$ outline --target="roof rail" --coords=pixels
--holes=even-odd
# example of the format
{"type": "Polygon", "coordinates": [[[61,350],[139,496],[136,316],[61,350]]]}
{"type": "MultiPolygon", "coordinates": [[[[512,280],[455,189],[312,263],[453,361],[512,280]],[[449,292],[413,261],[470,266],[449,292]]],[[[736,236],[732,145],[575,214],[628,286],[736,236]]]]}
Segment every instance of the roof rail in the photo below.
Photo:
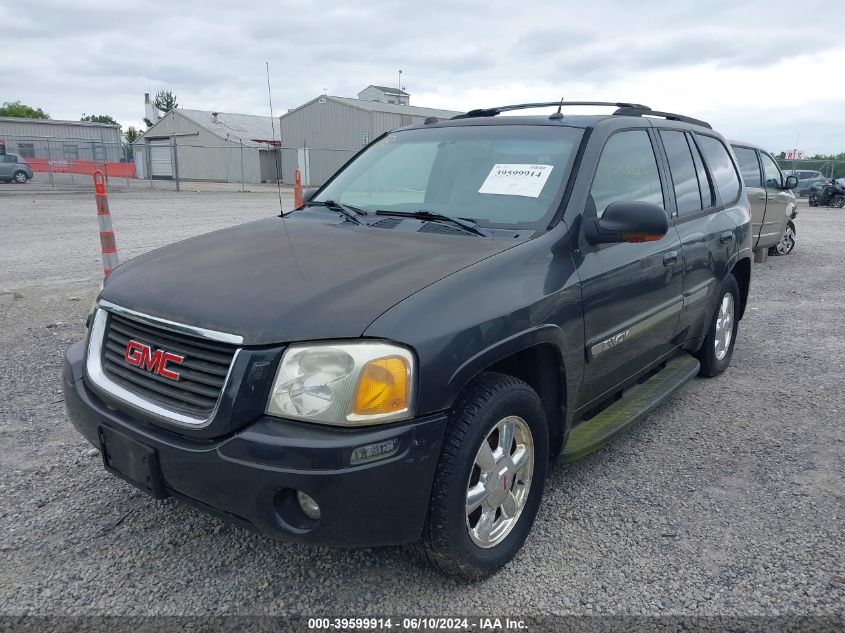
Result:
{"type": "Polygon", "coordinates": [[[463,114],[455,115],[452,119],[458,119],[495,116],[503,112],[517,110],[545,107],[578,106],[612,106],[622,110],[627,108],[638,111],[650,111],[650,107],[639,104],[620,102],[586,101],[565,101],[560,100],[548,102],[530,103],[500,106],[491,108],[472,110],[463,114]]]}
{"type": "Polygon", "coordinates": [[[682,115],[673,113],[652,110],[649,108],[644,108],[633,105],[621,106],[612,114],[627,116],[652,116],[664,118],[668,120],[683,122],[712,129],[711,125],[705,121],[682,115]]]}

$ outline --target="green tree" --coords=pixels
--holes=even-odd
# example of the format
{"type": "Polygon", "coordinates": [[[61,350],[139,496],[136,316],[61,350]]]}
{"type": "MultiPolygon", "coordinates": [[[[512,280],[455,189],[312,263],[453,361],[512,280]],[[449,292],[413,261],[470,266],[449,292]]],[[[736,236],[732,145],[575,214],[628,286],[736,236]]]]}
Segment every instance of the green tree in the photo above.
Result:
{"type": "Polygon", "coordinates": [[[51,117],[40,108],[35,108],[17,101],[11,102],[6,101],[0,108],[0,116],[9,117],[33,119],[48,119],[51,117]]]}
{"type": "Polygon", "coordinates": [[[141,136],[141,132],[133,126],[129,126],[127,130],[124,134],[125,139],[129,144],[134,143],[135,140],[141,136]]]}
{"type": "Polygon", "coordinates": [[[85,121],[109,124],[119,125],[115,119],[109,115],[85,115],[84,113],[80,120],[81,121],[85,121]]]}
{"type": "Polygon", "coordinates": [[[173,109],[178,108],[178,104],[176,100],[176,95],[170,91],[161,90],[157,92],[154,102],[154,106],[160,111],[165,114],[173,109]]]}

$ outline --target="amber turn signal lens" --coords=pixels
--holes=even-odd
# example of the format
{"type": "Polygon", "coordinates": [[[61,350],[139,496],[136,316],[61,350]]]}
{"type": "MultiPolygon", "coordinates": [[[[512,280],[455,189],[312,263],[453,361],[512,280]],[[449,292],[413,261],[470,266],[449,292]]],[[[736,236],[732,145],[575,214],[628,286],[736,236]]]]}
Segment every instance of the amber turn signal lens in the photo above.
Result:
{"type": "Polygon", "coordinates": [[[358,415],[374,415],[391,413],[405,409],[408,405],[408,380],[409,368],[407,359],[396,356],[392,356],[370,361],[364,366],[359,379],[354,409],[354,413],[358,415]]]}

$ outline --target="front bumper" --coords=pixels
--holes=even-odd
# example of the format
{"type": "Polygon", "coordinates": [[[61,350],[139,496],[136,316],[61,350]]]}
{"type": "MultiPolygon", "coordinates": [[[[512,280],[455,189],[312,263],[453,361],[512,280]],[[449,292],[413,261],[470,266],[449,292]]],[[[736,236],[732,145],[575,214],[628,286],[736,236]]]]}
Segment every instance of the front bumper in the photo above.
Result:
{"type": "Polygon", "coordinates": [[[205,511],[260,532],[300,542],[345,546],[393,545],[415,541],[421,534],[426,518],[432,484],[446,423],[445,413],[405,422],[364,429],[340,429],[261,416],[248,422],[233,433],[214,439],[191,438],[138,423],[130,413],[109,406],[86,386],[83,376],[84,345],[80,342],[66,350],[63,383],[67,412],[72,423],[93,445],[100,447],[99,431],[102,425],[155,451],[163,494],[184,500],[205,511]],[[396,440],[397,451],[385,459],[355,466],[349,464],[355,448],[396,440]],[[318,501],[322,517],[316,522],[304,516],[294,499],[299,489],[318,501]]]}

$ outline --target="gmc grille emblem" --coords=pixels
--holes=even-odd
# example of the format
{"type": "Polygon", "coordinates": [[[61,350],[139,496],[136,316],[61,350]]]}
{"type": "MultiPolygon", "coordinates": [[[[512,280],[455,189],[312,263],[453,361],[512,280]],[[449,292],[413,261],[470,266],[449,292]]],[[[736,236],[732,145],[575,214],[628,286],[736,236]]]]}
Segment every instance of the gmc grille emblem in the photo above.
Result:
{"type": "Polygon", "coordinates": [[[126,346],[124,354],[124,360],[129,365],[140,368],[172,380],[180,380],[180,374],[168,368],[168,363],[176,364],[180,364],[184,361],[184,356],[160,350],[153,351],[151,347],[131,339],[126,346]]]}

